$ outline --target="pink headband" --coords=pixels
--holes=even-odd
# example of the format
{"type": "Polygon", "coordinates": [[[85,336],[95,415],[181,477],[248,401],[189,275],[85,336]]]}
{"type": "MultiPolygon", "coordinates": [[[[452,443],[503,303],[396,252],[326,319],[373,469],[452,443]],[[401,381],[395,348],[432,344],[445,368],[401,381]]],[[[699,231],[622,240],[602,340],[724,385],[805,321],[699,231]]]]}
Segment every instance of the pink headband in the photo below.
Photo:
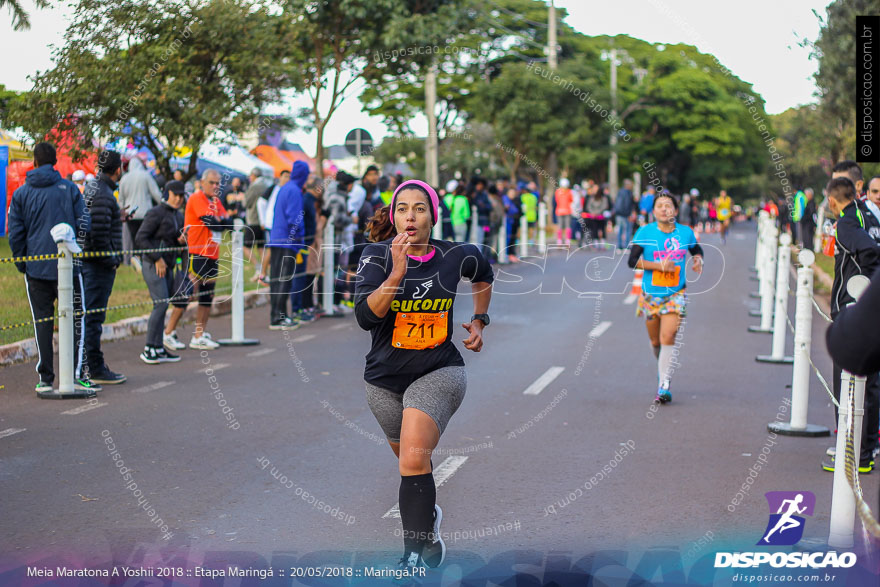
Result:
{"type": "Polygon", "coordinates": [[[414,185],[418,186],[428,193],[432,208],[432,225],[436,224],[439,213],[439,199],[435,190],[428,184],[419,180],[407,180],[399,185],[393,194],[390,205],[391,215],[393,220],[395,201],[396,197],[402,190],[414,185]]]}

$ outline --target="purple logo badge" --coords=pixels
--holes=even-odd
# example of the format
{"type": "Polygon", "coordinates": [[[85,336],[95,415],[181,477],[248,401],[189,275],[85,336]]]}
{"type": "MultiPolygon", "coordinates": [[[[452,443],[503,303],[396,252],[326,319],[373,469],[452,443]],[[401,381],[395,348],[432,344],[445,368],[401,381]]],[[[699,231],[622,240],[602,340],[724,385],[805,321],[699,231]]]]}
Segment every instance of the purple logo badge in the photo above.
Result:
{"type": "Polygon", "coordinates": [[[816,498],[812,492],[806,491],[773,491],[765,494],[770,510],[769,522],[762,538],[757,544],[779,546],[794,545],[802,538],[805,521],[804,516],[813,516],[816,498]]]}

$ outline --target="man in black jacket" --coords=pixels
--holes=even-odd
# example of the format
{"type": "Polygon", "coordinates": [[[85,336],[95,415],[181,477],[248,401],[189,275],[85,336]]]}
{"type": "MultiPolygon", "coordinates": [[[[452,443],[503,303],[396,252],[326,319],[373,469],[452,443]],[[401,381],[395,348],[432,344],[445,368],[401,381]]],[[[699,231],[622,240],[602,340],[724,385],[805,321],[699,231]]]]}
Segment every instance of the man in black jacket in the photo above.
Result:
{"type": "MultiPolygon", "coordinates": [[[[114,372],[106,365],[101,348],[102,327],[106,317],[106,311],[116,274],[116,269],[122,260],[121,254],[107,256],[85,257],[83,263],[83,274],[85,285],[85,307],[90,311],[85,318],[85,360],[91,380],[103,384],[119,384],[127,380],[125,376],[114,372]]],[[[84,195],[92,220],[91,230],[86,239],[84,251],[91,252],[122,251],[122,215],[114,193],[121,175],[121,158],[118,152],[106,150],[100,154],[98,162],[98,176],[87,185],[84,195]]]]}
{"type": "MultiPolygon", "coordinates": [[[[839,314],[853,299],[846,290],[846,285],[850,278],[856,275],[872,276],[880,263],[880,247],[869,233],[870,228],[877,229],[877,220],[863,208],[863,204],[857,198],[855,185],[849,177],[841,175],[832,179],[827,185],[828,205],[833,215],[837,217],[834,277],[832,289],[831,316],[836,321],[839,314]]],[[[878,428],[880,417],[880,378],[876,372],[867,375],[861,445],[861,453],[858,468],[860,473],[869,473],[873,467],[873,450],[878,446],[878,428]]],[[[835,361],[834,365],[834,396],[840,400],[841,368],[835,361]]],[[[834,471],[834,460],[823,463],[823,470],[834,471]]]]}
{"type": "MultiPolygon", "coordinates": [[[[58,248],[50,232],[53,227],[62,223],[70,225],[81,243],[89,229],[89,214],[78,188],[71,182],[64,180],[54,167],[57,161],[55,148],[48,142],[34,146],[34,169],[27,172],[25,184],[14,192],[8,212],[8,239],[13,256],[20,257],[57,254],[58,248]]],[[[35,389],[37,393],[52,392],[55,373],[53,369],[54,355],[53,351],[54,305],[58,295],[57,260],[16,262],[17,269],[24,274],[27,295],[34,321],[42,320],[34,325],[35,336],[39,357],[36,369],[40,379],[35,389]]],[[[82,358],[81,332],[83,319],[81,315],[74,319],[74,355],[75,387],[77,391],[100,391],[100,387],[80,377],[82,358]]],[[[74,310],[82,313],[82,279],[79,260],[74,258],[74,310]]]]}
{"type": "MultiPolygon", "coordinates": [[[[875,272],[872,282],[856,304],[848,308],[843,308],[826,332],[826,340],[828,351],[834,362],[855,375],[866,375],[880,371],[880,328],[877,328],[877,317],[880,313],[880,272],[875,272]]],[[[880,492],[878,492],[878,504],[880,504],[880,492]]]]}

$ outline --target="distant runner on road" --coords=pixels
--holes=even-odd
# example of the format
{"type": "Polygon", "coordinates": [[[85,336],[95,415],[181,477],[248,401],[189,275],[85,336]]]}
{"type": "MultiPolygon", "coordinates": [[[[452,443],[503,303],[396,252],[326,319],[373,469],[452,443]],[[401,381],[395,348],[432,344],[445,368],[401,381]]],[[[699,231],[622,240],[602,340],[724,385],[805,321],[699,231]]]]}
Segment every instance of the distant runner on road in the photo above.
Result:
{"type": "Polygon", "coordinates": [[[646,317],[646,326],[654,354],[658,361],[658,388],[655,404],[671,402],[670,384],[675,340],[682,318],[686,315],[687,298],[686,290],[686,263],[688,251],[694,258],[693,270],[700,274],[702,270],[703,252],[691,228],[676,222],[678,203],[671,194],[666,192],[655,195],[653,208],[655,221],[639,229],[634,238],[628,263],[630,268],[644,270],[641,295],[638,302],[637,315],[646,317]]]}

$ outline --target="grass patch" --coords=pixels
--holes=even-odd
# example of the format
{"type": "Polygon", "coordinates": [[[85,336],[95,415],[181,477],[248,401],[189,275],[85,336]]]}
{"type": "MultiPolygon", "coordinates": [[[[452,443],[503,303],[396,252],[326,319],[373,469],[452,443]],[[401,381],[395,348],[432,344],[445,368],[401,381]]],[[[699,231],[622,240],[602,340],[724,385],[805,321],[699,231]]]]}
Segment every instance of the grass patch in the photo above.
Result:
{"type": "MultiPolygon", "coordinates": [[[[834,258],[826,255],[821,252],[817,252],[815,260],[815,265],[833,279],[834,275],[834,258]]],[[[831,294],[831,290],[818,280],[814,280],[814,292],[828,296],[831,294]]]]}
{"type": "MultiPolygon", "coordinates": [[[[12,263],[2,263],[0,267],[0,299],[5,300],[0,306],[0,327],[26,322],[26,325],[6,330],[0,331],[0,344],[6,344],[20,340],[33,337],[33,326],[29,323],[32,317],[25,290],[24,277],[12,263]]],[[[122,265],[117,269],[116,278],[109,302],[109,307],[137,303],[141,304],[133,307],[108,310],[105,323],[147,314],[151,311],[152,303],[145,283],[141,275],[130,266],[122,265]]],[[[220,274],[216,287],[218,298],[227,295],[231,292],[231,237],[226,233],[221,250],[220,263],[220,274]]],[[[244,268],[245,286],[246,291],[257,289],[257,284],[250,281],[253,271],[252,265],[246,263],[244,268]]],[[[12,256],[7,237],[0,239],[0,257],[7,258],[12,256]]]]}

